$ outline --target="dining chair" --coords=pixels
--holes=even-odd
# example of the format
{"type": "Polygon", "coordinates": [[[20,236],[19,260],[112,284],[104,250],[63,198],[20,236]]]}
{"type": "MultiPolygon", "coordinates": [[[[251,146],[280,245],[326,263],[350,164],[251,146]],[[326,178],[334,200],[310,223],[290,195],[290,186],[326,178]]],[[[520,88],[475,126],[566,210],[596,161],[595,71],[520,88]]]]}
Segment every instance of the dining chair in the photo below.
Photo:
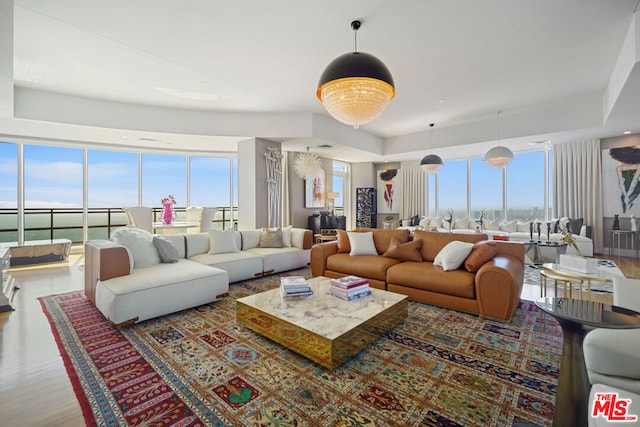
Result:
{"type": "Polygon", "coordinates": [[[131,207],[122,208],[127,215],[130,227],[140,228],[151,233],[153,232],[152,228],[153,222],[153,213],[152,208],[148,207],[138,206],[131,207]]]}

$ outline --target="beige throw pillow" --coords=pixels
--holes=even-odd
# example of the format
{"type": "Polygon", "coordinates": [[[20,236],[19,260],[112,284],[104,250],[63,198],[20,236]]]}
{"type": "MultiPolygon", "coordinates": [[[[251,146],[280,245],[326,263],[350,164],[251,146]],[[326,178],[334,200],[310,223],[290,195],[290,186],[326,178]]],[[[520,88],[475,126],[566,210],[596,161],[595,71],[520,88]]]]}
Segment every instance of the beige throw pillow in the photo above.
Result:
{"type": "Polygon", "coordinates": [[[260,241],[259,248],[283,248],[283,236],[282,229],[278,228],[274,230],[263,228],[262,233],[260,237],[260,241]]]}

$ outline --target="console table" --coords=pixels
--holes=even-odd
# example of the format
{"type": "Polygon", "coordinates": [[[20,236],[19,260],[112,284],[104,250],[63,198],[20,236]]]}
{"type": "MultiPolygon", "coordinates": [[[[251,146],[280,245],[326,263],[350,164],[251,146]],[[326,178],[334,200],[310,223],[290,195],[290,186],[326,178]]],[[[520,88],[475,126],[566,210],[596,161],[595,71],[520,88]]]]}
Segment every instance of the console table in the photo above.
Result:
{"type": "Polygon", "coordinates": [[[346,230],[346,216],[322,215],[317,215],[315,216],[308,216],[308,229],[312,230],[314,235],[321,234],[321,229],[339,229],[346,230]]]}

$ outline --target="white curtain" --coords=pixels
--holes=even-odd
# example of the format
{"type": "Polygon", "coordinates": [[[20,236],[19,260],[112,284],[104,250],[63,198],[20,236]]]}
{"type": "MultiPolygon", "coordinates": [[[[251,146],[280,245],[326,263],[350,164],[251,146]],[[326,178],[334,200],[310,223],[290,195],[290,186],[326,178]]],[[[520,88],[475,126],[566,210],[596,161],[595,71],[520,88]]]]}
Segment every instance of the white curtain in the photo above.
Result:
{"type": "Polygon", "coordinates": [[[289,173],[288,162],[289,152],[283,152],[281,169],[282,173],[281,191],[281,218],[282,222],[281,226],[285,227],[291,224],[290,221],[290,215],[289,192],[289,173]]]}
{"type": "Polygon", "coordinates": [[[567,217],[575,219],[584,218],[584,225],[592,226],[592,236],[595,253],[603,253],[603,226],[601,156],[600,139],[591,139],[553,146],[553,201],[554,217],[567,217]]]}
{"type": "Polygon", "coordinates": [[[426,199],[427,195],[426,176],[425,172],[419,167],[419,161],[402,161],[399,172],[402,189],[402,204],[399,211],[400,219],[408,219],[415,215],[426,215],[426,199]]]}

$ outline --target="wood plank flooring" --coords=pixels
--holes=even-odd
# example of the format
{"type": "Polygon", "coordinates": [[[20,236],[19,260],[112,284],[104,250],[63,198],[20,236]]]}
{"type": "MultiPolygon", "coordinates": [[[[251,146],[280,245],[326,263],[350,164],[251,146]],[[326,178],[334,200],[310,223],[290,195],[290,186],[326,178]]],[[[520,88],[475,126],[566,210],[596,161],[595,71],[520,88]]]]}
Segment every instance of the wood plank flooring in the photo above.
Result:
{"type": "MultiPolygon", "coordinates": [[[[21,286],[14,298],[15,311],[0,314],[0,425],[15,426],[83,426],[84,422],[80,407],[73,391],[48,322],[41,308],[38,297],[83,289],[84,278],[83,267],[83,255],[72,255],[68,262],[34,267],[13,268],[11,272],[21,286]]],[[[612,257],[627,277],[640,278],[640,260],[631,258],[612,257]]],[[[537,299],[539,288],[525,287],[522,297],[526,299],[537,299]]]]}

